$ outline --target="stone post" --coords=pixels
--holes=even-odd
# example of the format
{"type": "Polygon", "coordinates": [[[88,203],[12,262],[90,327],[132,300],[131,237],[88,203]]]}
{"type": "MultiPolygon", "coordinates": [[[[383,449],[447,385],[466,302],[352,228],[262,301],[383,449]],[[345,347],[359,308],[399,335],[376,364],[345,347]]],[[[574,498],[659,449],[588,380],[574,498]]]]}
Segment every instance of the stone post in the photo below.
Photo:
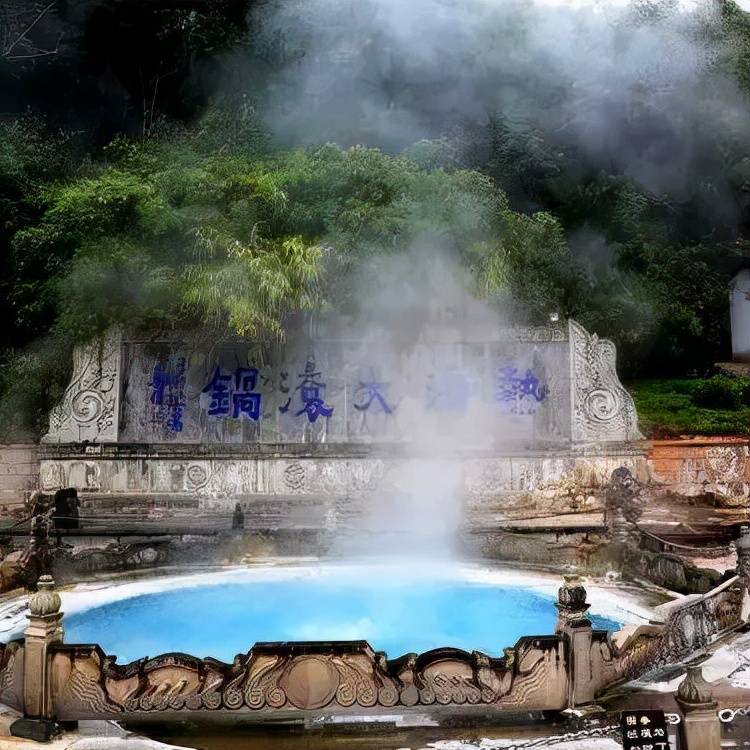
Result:
{"type": "Polygon", "coordinates": [[[750,589],[750,526],[744,525],[740,527],[740,537],[734,541],[737,557],[737,565],[736,572],[746,589],[750,589]]]}
{"type": "Polygon", "coordinates": [[[687,666],[687,676],[679,686],[677,693],[677,701],[683,712],[684,718],[680,725],[681,739],[681,746],[688,750],[721,750],[721,726],[717,710],[717,703],[713,701],[710,688],[703,676],[701,665],[687,666]]]}
{"type": "Polygon", "coordinates": [[[556,632],[566,638],[568,682],[568,708],[594,703],[595,691],[591,663],[592,626],[585,614],[590,606],[586,601],[586,591],[577,573],[564,574],[564,585],[559,589],[557,602],[558,616],[556,632]]]}
{"type": "Polygon", "coordinates": [[[736,571],[741,585],[742,591],[741,617],[746,622],[750,617],[750,526],[744,525],[740,527],[740,537],[734,541],[737,559],[736,571]]]}
{"type": "Polygon", "coordinates": [[[49,646],[63,641],[61,602],[60,596],[54,590],[54,581],[50,575],[42,575],[37,584],[38,590],[29,598],[29,624],[25,630],[24,659],[24,714],[28,719],[49,720],[53,719],[53,707],[50,699],[49,646]]]}

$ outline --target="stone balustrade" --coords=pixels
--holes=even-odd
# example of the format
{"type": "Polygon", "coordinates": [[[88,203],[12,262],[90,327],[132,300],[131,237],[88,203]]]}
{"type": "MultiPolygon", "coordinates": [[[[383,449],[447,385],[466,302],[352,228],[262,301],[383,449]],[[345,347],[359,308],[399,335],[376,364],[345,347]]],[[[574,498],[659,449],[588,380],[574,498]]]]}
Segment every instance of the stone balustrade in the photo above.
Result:
{"type": "Polygon", "coordinates": [[[293,718],[295,713],[324,711],[329,714],[353,709],[374,715],[418,708],[446,715],[481,709],[500,712],[557,711],[590,705],[612,685],[640,676],[662,663],[681,660],[742,624],[743,587],[736,577],[703,596],[686,597],[660,611],[663,622],[625,628],[613,635],[592,629],[584,585],[576,575],[567,575],[558,593],[558,621],[555,634],[523,637],[499,658],[447,647],[390,659],[364,641],[281,643],[257,643],[249,652],[236,656],[232,664],[173,653],[120,665],[97,645],[63,643],[60,600],[48,575],[39,580],[38,591],[31,596],[25,640],[5,644],[0,653],[0,700],[40,722],[133,717],[158,713],[166,719],[194,712],[236,712],[266,718],[293,718]]]}

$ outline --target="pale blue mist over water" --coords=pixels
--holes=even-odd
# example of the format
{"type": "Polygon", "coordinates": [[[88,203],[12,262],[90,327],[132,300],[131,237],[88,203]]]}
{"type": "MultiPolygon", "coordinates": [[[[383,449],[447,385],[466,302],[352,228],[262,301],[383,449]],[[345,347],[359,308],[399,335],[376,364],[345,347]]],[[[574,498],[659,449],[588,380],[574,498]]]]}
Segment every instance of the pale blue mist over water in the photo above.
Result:
{"type": "MultiPolygon", "coordinates": [[[[556,618],[554,599],[526,588],[452,581],[398,581],[396,576],[381,576],[366,582],[328,577],[300,580],[264,581],[208,585],[170,590],[114,602],[66,617],[66,641],[72,643],[99,643],[108,654],[117,654],[119,663],[173,651],[230,661],[236,653],[245,653],[256,641],[368,640],[374,649],[386,651],[391,659],[411,651],[420,652],[446,645],[500,656],[504,647],[514,645],[520,636],[553,634],[556,618]]],[[[594,628],[616,630],[620,625],[612,619],[592,616],[594,628]]]]}

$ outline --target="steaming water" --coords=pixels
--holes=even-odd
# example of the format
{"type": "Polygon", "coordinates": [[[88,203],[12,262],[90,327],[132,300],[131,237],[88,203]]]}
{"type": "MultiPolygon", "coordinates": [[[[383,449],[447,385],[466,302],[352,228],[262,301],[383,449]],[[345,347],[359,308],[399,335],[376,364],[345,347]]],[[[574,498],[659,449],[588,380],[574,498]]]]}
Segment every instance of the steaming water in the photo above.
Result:
{"type": "MultiPolygon", "coordinates": [[[[188,587],[125,598],[66,617],[66,641],[71,642],[98,642],[109,654],[117,654],[121,663],[166,652],[178,651],[230,661],[236,653],[246,652],[255,641],[368,640],[373,647],[394,657],[411,651],[420,652],[447,645],[500,656],[504,647],[513,645],[520,636],[553,633],[556,616],[553,598],[544,592],[520,586],[478,583],[436,574],[430,577],[410,575],[407,566],[369,569],[335,571],[310,579],[255,580],[188,587]]],[[[615,630],[620,624],[606,617],[593,616],[594,627],[615,630]]]]}

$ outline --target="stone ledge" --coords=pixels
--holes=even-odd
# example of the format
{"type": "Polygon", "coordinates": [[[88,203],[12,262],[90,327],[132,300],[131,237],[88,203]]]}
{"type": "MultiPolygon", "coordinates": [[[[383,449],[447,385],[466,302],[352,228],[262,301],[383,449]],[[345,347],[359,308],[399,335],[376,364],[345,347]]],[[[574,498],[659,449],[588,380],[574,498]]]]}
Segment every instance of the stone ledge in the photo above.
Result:
{"type": "MultiPolygon", "coordinates": [[[[380,458],[416,459],[437,457],[435,451],[419,451],[414,444],[394,443],[350,443],[305,443],[199,444],[147,444],[129,443],[103,444],[65,443],[40,445],[39,456],[43,460],[79,459],[83,460],[182,458],[214,459],[261,458],[380,458]]],[[[545,448],[527,449],[520,446],[497,446],[485,449],[452,450],[445,454],[457,458],[522,458],[526,459],[551,458],[555,459],[645,455],[649,447],[647,440],[634,443],[614,443],[597,446],[549,446],[545,448]]]]}

